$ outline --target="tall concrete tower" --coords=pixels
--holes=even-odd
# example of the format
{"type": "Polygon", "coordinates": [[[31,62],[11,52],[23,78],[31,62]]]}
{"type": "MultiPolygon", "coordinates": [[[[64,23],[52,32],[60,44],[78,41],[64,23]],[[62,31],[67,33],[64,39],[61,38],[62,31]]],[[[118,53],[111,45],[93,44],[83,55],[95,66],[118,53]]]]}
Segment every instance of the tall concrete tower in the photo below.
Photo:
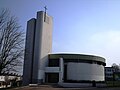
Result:
{"type": "Polygon", "coordinates": [[[52,21],[53,21],[51,16],[47,15],[46,12],[40,11],[38,13],[37,11],[37,16],[36,20],[35,18],[30,19],[27,23],[27,29],[26,38],[25,53],[24,62],[23,79],[23,85],[27,85],[31,83],[40,83],[45,81],[44,78],[45,78],[44,71],[45,73],[45,68],[48,64],[48,53],[51,53],[52,47],[52,21]]]}

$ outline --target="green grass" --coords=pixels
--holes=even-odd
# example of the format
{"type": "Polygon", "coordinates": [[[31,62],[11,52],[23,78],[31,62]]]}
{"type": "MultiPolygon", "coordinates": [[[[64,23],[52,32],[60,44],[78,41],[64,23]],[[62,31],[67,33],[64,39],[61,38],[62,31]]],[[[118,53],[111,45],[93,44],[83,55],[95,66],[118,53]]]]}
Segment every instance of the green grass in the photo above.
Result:
{"type": "Polygon", "coordinates": [[[110,87],[120,87],[120,81],[106,81],[107,86],[110,87]]]}

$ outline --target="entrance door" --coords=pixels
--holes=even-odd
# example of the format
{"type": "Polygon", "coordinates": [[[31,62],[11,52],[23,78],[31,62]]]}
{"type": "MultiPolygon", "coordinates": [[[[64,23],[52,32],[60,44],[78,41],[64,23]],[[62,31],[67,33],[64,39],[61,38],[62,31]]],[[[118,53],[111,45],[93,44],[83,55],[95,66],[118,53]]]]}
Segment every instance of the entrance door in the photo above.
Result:
{"type": "Polygon", "coordinates": [[[59,73],[46,73],[45,76],[45,82],[48,83],[58,83],[59,79],[59,73]]]}

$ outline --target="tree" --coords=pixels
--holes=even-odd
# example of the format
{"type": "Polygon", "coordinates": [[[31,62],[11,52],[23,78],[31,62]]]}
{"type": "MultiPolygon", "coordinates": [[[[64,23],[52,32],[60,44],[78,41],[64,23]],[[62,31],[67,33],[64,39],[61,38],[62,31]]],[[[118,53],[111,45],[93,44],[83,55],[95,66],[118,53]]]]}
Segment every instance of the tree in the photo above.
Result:
{"type": "Polygon", "coordinates": [[[10,14],[9,10],[5,9],[2,9],[0,12],[0,74],[5,73],[7,73],[11,71],[15,72],[18,71],[16,68],[22,65],[23,60],[24,48],[24,33],[21,29],[21,27],[18,23],[18,21],[16,17],[10,15],[10,14]]]}
{"type": "Polygon", "coordinates": [[[113,63],[112,66],[115,70],[115,72],[119,72],[120,70],[119,64],[118,66],[116,63],[113,63]]]}

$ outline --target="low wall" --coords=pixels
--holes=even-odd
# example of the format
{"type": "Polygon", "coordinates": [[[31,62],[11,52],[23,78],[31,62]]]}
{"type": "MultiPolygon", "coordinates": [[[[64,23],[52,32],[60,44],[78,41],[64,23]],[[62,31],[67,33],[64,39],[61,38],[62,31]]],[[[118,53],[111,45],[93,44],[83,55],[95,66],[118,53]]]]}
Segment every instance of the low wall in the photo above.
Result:
{"type": "MultiPolygon", "coordinates": [[[[87,87],[93,87],[93,84],[91,83],[59,83],[57,84],[63,87],[72,88],[87,87]]],[[[96,87],[106,87],[106,84],[104,83],[96,83],[96,87]]]]}

